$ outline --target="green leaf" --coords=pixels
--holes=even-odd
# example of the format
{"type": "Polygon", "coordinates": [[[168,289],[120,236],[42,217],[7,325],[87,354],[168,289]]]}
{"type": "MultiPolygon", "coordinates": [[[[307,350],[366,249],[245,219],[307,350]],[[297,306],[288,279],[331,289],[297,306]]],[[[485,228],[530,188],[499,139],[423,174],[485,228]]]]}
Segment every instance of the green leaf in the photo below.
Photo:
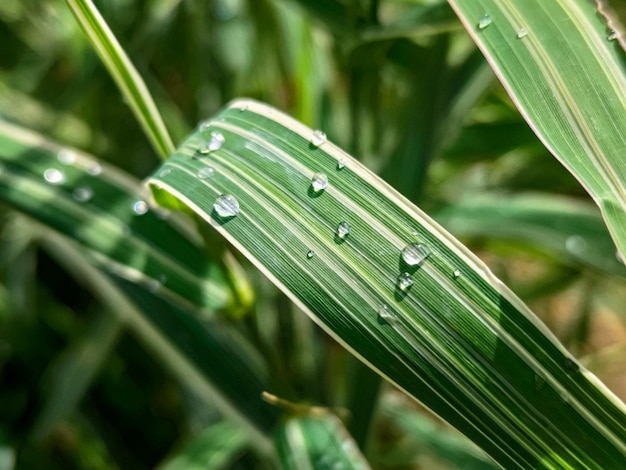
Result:
{"type": "Polygon", "coordinates": [[[532,247],[584,266],[590,267],[605,273],[626,277],[626,266],[617,259],[614,245],[598,211],[593,205],[570,199],[547,194],[530,194],[508,195],[493,193],[489,193],[466,198],[437,212],[435,218],[452,233],[460,237],[476,237],[515,240],[527,243],[532,247]]]}
{"type": "Polygon", "coordinates": [[[234,300],[223,271],[216,264],[211,263],[197,239],[174,216],[169,223],[163,220],[171,215],[149,207],[150,195],[142,187],[139,181],[89,156],[72,149],[61,147],[21,128],[0,121],[0,161],[3,165],[0,174],[0,198],[58,231],[76,240],[89,250],[97,263],[120,276],[139,283],[161,296],[208,315],[211,311],[229,306],[234,300]]]}
{"type": "Polygon", "coordinates": [[[525,305],[495,278],[485,265],[438,225],[362,165],[306,127],[275,110],[253,101],[237,101],[185,141],[176,153],[148,180],[159,203],[194,211],[230,241],[324,329],[384,377],[446,419],[482,447],[500,464],[512,468],[609,468],[621,465],[626,455],[624,406],[569,354],[525,305]],[[401,253],[407,245],[421,243],[430,254],[419,264],[407,263],[401,253]],[[240,210],[225,218],[219,197],[228,195],[237,200],[240,210]],[[328,175],[328,187],[316,191],[311,184],[317,172],[328,175]],[[398,277],[406,272],[415,283],[404,290],[399,287],[398,277]],[[350,232],[342,236],[343,223],[350,224],[350,232]]]}
{"type": "Polygon", "coordinates": [[[616,43],[608,40],[605,25],[596,13],[593,3],[586,0],[561,0],[548,2],[539,0],[448,0],[469,32],[482,51],[522,114],[544,144],[563,165],[576,176],[598,205],[615,242],[622,254],[626,253],[626,166],[622,151],[626,145],[626,134],[622,131],[626,126],[626,77],[623,52],[616,43]]]}
{"type": "Polygon", "coordinates": [[[106,23],[91,0],[66,0],[66,2],[97,53],[130,106],[137,119],[141,124],[147,136],[150,140],[157,154],[164,158],[173,151],[174,147],[154,102],[145,84],[106,23]]]}
{"type": "Polygon", "coordinates": [[[233,462],[245,449],[247,437],[241,428],[225,422],[219,422],[209,426],[174,456],[158,467],[159,470],[204,470],[209,469],[214,470],[231,468],[233,462]]]}
{"type": "Polygon", "coordinates": [[[308,415],[296,416],[287,419],[279,428],[276,433],[276,443],[282,470],[308,470],[334,468],[347,468],[357,470],[365,470],[371,468],[337,417],[329,413],[313,413],[308,415]]]}

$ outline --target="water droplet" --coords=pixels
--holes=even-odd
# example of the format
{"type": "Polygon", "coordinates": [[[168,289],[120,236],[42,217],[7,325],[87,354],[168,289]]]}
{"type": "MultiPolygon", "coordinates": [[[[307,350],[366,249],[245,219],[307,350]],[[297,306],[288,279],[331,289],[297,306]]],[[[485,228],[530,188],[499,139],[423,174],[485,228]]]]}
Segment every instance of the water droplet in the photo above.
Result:
{"type": "Polygon", "coordinates": [[[565,244],[566,249],[570,252],[574,254],[580,254],[586,250],[587,246],[587,242],[582,236],[578,235],[572,235],[567,238],[565,244]]]}
{"type": "Polygon", "coordinates": [[[413,232],[412,230],[412,235],[415,236],[419,235],[418,234],[418,232],[414,230],[413,232]]]}
{"type": "Polygon", "coordinates": [[[73,192],[73,197],[76,201],[81,202],[87,202],[92,199],[94,193],[92,189],[92,188],[85,186],[84,187],[80,187],[75,189],[73,192]]]}
{"type": "Polygon", "coordinates": [[[102,172],[102,168],[101,164],[96,161],[91,161],[86,165],[86,169],[87,173],[93,176],[97,176],[98,175],[102,172]]]}
{"type": "Polygon", "coordinates": [[[206,154],[217,150],[221,148],[225,141],[224,135],[217,131],[211,131],[210,138],[206,144],[199,149],[200,153],[206,154]]]}
{"type": "Polygon", "coordinates": [[[311,184],[314,191],[317,192],[324,190],[327,187],[328,183],[328,178],[326,174],[317,172],[319,173],[314,174],[311,180],[311,184]]]}
{"type": "Polygon", "coordinates": [[[343,158],[337,162],[337,168],[338,170],[342,170],[346,165],[345,159],[343,158]]]}
{"type": "Polygon", "coordinates": [[[344,239],[350,232],[351,228],[349,224],[346,221],[339,223],[336,230],[336,234],[340,239],[344,239]]]}
{"type": "Polygon", "coordinates": [[[516,35],[517,38],[520,39],[524,38],[528,33],[526,29],[525,28],[521,28],[517,30],[516,35]]]}
{"type": "Polygon", "coordinates": [[[477,25],[480,30],[484,29],[491,25],[493,20],[492,19],[489,15],[485,14],[479,21],[477,25]]]}
{"type": "Polygon", "coordinates": [[[148,204],[144,201],[142,200],[138,200],[140,201],[136,201],[133,205],[133,212],[137,215],[143,215],[147,213],[149,209],[149,208],[148,204]]]}
{"type": "Polygon", "coordinates": [[[214,168],[210,167],[203,167],[199,169],[197,173],[197,177],[201,179],[206,179],[211,177],[214,176],[215,172],[214,168]]]}
{"type": "Polygon", "coordinates": [[[400,290],[404,292],[408,290],[414,283],[414,282],[409,273],[406,272],[399,275],[397,281],[397,285],[400,290]]]}
{"type": "Polygon", "coordinates": [[[384,324],[389,324],[397,322],[397,318],[393,312],[389,308],[386,304],[381,304],[379,308],[377,313],[378,315],[378,319],[379,323],[384,324]]]}
{"type": "Polygon", "coordinates": [[[311,141],[314,146],[318,147],[325,143],[327,139],[326,135],[323,131],[319,130],[314,130],[312,136],[311,141]]]}
{"type": "Polygon", "coordinates": [[[431,253],[429,248],[423,244],[419,243],[414,243],[406,246],[402,251],[402,258],[408,265],[413,266],[418,266],[422,264],[431,253]]]}
{"type": "Polygon", "coordinates": [[[458,269],[456,269],[453,273],[453,277],[455,278],[459,278],[461,275],[461,271],[458,269]]]}
{"type": "Polygon", "coordinates": [[[68,149],[62,149],[58,152],[57,157],[59,161],[60,162],[67,165],[70,165],[74,163],[76,159],[76,154],[72,151],[68,149]]]}
{"type": "Polygon", "coordinates": [[[311,250],[307,252],[307,258],[310,259],[314,257],[315,256],[315,252],[312,250],[311,250]]]}
{"type": "Polygon", "coordinates": [[[607,36],[607,40],[611,41],[615,40],[619,38],[619,34],[617,31],[613,30],[609,32],[609,33],[607,36]]]}
{"type": "Polygon", "coordinates": [[[219,196],[214,204],[214,209],[219,216],[224,218],[237,216],[240,211],[239,203],[235,197],[231,195],[224,194],[219,196]]]}
{"type": "Polygon", "coordinates": [[[563,362],[563,367],[566,372],[571,374],[572,373],[578,372],[579,368],[579,367],[575,360],[574,360],[570,358],[565,358],[563,362]]]}
{"type": "Polygon", "coordinates": [[[148,279],[147,284],[148,289],[151,293],[155,293],[157,292],[161,289],[162,285],[157,279],[148,279]]]}
{"type": "Polygon", "coordinates": [[[626,263],[622,254],[618,251],[616,253],[616,259],[622,264],[626,264],[626,263]]]}
{"type": "Polygon", "coordinates": [[[247,111],[249,107],[248,103],[244,103],[239,109],[240,113],[241,112],[247,111]]]}
{"type": "Polygon", "coordinates": [[[211,122],[210,120],[206,120],[201,122],[198,124],[198,130],[201,132],[206,130],[211,126],[211,122]]]}
{"type": "Polygon", "coordinates": [[[66,182],[65,174],[61,171],[57,169],[53,168],[45,169],[44,176],[45,180],[50,183],[56,185],[60,185],[66,182]]]}
{"type": "Polygon", "coordinates": [[[163,169],[159,174],[159,177],[162,178],[163,178],[170,174],[172,170],[169,168],[165,168],[167,169],[163,169]]]}

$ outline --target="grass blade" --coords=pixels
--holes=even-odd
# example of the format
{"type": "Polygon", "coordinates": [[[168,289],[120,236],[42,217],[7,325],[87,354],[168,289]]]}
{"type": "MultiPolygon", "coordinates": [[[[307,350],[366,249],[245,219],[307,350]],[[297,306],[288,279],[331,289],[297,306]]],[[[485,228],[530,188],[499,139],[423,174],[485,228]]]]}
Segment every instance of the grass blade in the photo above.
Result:
{"type": "Polygon", "coordinates": [[[608,39],[605,24],[597,14],[594,4],[585,0],[561,0],[548,2],[537,0],[449,0],[471,36],[481,49],[520,111],[543,143],[553,154],[583,185],[598,205],[615,242],[622,254],[626,253],[626,166],[622,153],[626,143],[626,134],[622,131],[626,126],[626,73],[624,67],[623,52],[617,43],[608,39]]]}
{"type": "Polygon", "coordinates": [[[356,161],[314,132],[279,112],[260,103],[242,100],[234,103],[211,122],[203,124],[148,181],[159,203],[195,212],[233,243],[325,330],[382,375],[446,419],[486,450],[498,463],[511,468],[607,468],[619,466],[626,456],[626,417],[623,404],[573,359],[539,320],[479,260],[436,223],[356,161]],[[400,255],[406,245],[421,243],[431,252],[422,262],[400,255]],[[222,195],[233,195],[241,208],[227,218],[222,195]],[[327,187],[316,191],[311,183],[319,171],[330,177],[327,187]],[[415,284],[401,288],[398,277],[406,271],[415,284]],[[343,222],[350,224],[350,233],[342,235],[343,222]]]}
{"type": "Polygon", "coordinates": [[[143,80],[136,70],[106,23],[91,0],[66,0],[66,2],[97,53],[130,106],[152,144],[157,154],[164,158],[173,151],[174,147],[156,106],[143,80]]]}

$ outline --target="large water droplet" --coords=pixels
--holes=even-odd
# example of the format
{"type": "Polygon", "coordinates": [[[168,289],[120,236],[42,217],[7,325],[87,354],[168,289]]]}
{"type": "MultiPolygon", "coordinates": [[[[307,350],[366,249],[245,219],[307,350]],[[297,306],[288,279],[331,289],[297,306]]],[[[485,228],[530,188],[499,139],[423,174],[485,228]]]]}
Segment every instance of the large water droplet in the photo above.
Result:
{"type": "Polygon", "coordinates": [[[76,154],[72,151],[68,149],[62,149],[58,152],[57,157],[59,161],[60,162],[67,165],[70,165],[74,163],[76,159],[76,154]]]}
{"type": "Polygon", "coordinates": [[[221,148],[225,141],[224,135],[217,131],[212,131],[209,139],[207,143],[199,149],[200,153],[206,154],[217,150],[221,148]]]}
{"type": "Polygon", "coordinates": [[[317,172],[319,173],[314,174],[311,180],[311,184],[314,191],[317,192],[324,190],[327,187],[328,183],[328,178],[326,174],[317,172]]]}
{"type": "Polygon", "coordinates": [[[567,238],[565,244],[566,249],[570,252],[574,254],[580,254],[584,252],[587,248],[587,244],[586,239],[579,235],[572,235],[567,238]]]}
{"type": "Polygon", "coordinates": [[[342,170],[346,166],[346,162],[344,158],[341,158],[337,163],[337,168],[338,170],[342,170]]]}
{"type": "Polygon", "coordinates": [[[520,39],[524,38],[528,33],[526,29],[525,28],[521,28],[517,30],[516,35],[517,38],[520,39]]]}
{"type": "Polygon", "coordinates": [[[408,290],[414,283],[414,282],[409,273],[406,272],[399,275],[397,281],[397,285],[400,290],[404,292],[408,290]]]}
{"type": "Polygon", "coordinates": [[[315,252],[312,250],[311,250],[307,252],[307,258],[310,259],[314,257],[315,256],[315,252]]]}
{"type": "Polygon", "coordinates": [[[422,264],[431,253],[429,248],[423,244],[419,243],[410,244],[403,248],[402,253],[402,257],[405,262],[410,266],[414,266],[422,264]]]}
{"type": "Polygon", "coordinates": [[[87,163],[86,168],[87,173],[93,176],[95,176],[99,175],[102,171],[102,167],[100,163],[96,161],[91,161],[87,163]]]}
{"type": "Polygon", "coordinates": [[[240,210],[239,204],[237,200],[233,195],[223,194],[218,197],[214,204],[214,209],[219,216],[224,218],[237,216],[239,214],[240,210]]]}
{"type": "Polygon", "coordinates": [[[75,189],[73,192],[73,197],[76,201],[81,202],[87,202],[93,198],[94,193],[92,189],[92,188],[85,186],[84,187],[80,187],[75,189]]]}
{"type": "Polygon", "coordinates": [[[339,223],[336,230],[336,234],[340,239],[344,239],[350,232],[351,228],[349,224],[346,221],[339,223]]]}
{"type": "Polygon", "coordinates": [[[378,309],[378,319],[379,323],[384,324],[389,324],[397,322],[397,317],[395,315],[389,308],[386,304],[381,304],[378,309]]]}
{"type": "Polygon", "coordinates": [[[56,185],[60,185],[66,182],[65,174],[61,171],[57,169],[53,168],[45,169],[44,176],[45,180],[50,183],[56,185]]]}
{"type": "Polygon", "coordinates": [[[215,172],[214,168],[210,167],[201,167],[197,172],[197,177],[201,179],[206,179],[211,177],[214,176],[215,172]]]}
{"type": "Polygon", "coordinates": [[[312,134],[311,141],[314,146],[318,147],[325,143],[327,140],[326,134],[323,131],[319,130],[314,130],[312,134]]]}
{"type": "Polygon", "coordinates": [[[149,208],[148,204],[144,201],[142,200],[138,200],[140,201],[136,201],[133,205],[133,212],[137,215],[143,215],[147,213],[149,209],[149,208]]]}
{"type": "Polygon", "coordinates": [[[493,20],[492,19],[489,15],[485,14],[479,21],[477,25],[480,30],[487,28],[488,26],[492,24],[493,20]]]}

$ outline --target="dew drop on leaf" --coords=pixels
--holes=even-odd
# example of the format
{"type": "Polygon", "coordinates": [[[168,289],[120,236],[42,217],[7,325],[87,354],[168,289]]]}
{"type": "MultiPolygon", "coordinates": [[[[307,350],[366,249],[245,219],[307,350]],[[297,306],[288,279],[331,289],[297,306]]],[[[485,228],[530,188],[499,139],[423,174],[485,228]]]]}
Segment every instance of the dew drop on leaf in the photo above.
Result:
{"type": "Polygon", "coordinates": [[[50,168],[45,170],[44,175],[44,179],[49,183],[55,185],[60,185],[66,182],[65,174],[61,171],[55,168],[50,168]]]}
{"type": "Polygon", "coordinates": [[[340,170],[344,169],[346,165],[345,159],[341,158],[337,163],[337,169],[340,170]]]}
{"type": "Polygon", "coordinates": [[[384,324],[389,324],[397,322],[397,317],[395,315],[389,308],[386,304],[381,304],[378,309],[378,319],[379,323],[384,324]]]}
{"type": "Polygon", "coordinates": [[[74,163],[76,159],[76,156],[74,152],[68,149],[62,149],[58,152],[57,156],[58,160],[62,163],[68,165],[70,165],[74,163]]]}
{"type": "Polygon", "coordinates": [[[214,176],[215,172],[214,168],[206,166],[201,168],[197,171],[197,177],[200,179],[206,179],[211,177],[214,176]]]}
{"type": "Polygon", "coordinates": [[[419,243],[415,243],[407,245],[403,248],[402,253],[402,258],[408,265],[413,266],[417,266],[422,264],[431,253],[429,248],[423,244],[419,243]]]}
{"type": "Polygon", "coordinates": [[[314,191],[317,192],[324,190],[327,187],[328,183],[328,178],[326,174],[322,173],[315,173],[312,178],[311,181],[311,185],[314,191]]]}
{"type": "Polygon", "coordinates": [[[221,217],[225,218],[230,217],[234,217],[238,215],[240,211],[239,203],[235,197],[227,194],[219,195],[214,204],[214,209],[217,214],[221,217]]]}
{"type": "Polygon", "coordinates": [[[414,283],[414,282],[409,273],[406,272],[399,275],[397,281],[397,286],[400,290],[404,292],[408,290],[414,283]]]}
{"type": "Polygon", "coordinates": [[[93,197],[94,193],[92,188],[87,186],[86,186],[76,188],[73,192],[73,197],[76,201],[81,202],[86,202],[90,201],[93,197]]]}
{"type": "Polygon", "coordinates": [[[485,14],[479,21],[477,25],[480,30],[484,29],[491,25],[493,20],[492,19],[489,15],[485,14]]]}
{"type": "Polygon", "coordinates": [[[138,200],[140,201],[136,201],[133,205],[133,212],[137,215],[143,215],[147,213],[149,209],[149,208],[148,204],[144,201],[142,200],[138,200]]]}
{"type": "Polygon", "coordinates": [[[319,130],[314,130],[312,136],[311,141],[314,146],[318,147],[325,143],[327,139],[326,135],[323,131],[319,130]]]}
{"type": "Polygon", "coordinates": [[[350,232],[351,228],[349,224],[346,221],[339,223],[336,230],[336,234],[340,239],[344,239],[350,232]]]}
{"type": "Polygon", "coordinates": [[[519,28],[516,33],[516,37],[519,39],[521,39],[527,36],[528,33],[526,29],[522,28],[519,28]]]}
{"type": "Polygon", "coordinates": [[[313,250],[309,250],[307,253],[307,258],[310,259],[314,257],[315,256],[315,252],[313,250]]]}
{"type": "Polygon", "coordinates": [[[225,141],[224,135],[217,131],[212,131],[208,140],[203,146],[199,149],[200,153],[206,154],[217,150],[221,148],[225,141]]]}

